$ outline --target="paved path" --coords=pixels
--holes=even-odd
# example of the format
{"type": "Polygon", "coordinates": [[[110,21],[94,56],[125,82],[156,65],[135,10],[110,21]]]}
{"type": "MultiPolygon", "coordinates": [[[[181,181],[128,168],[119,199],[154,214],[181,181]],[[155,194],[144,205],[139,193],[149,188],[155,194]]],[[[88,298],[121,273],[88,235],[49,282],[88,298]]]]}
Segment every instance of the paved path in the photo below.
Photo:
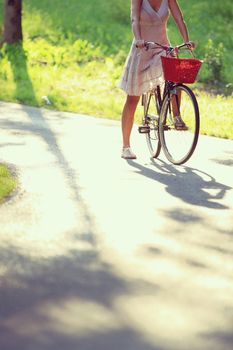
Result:
{"type": "Polygon", "coordinates": [[[20,180],[20,188],[17,195],[0,206],[0,341],[2,350],[193,350],[231,350],[233,340],[233,142],[214,138],[201,137],[195,156],[184,166],[175,167],[164,160],[151,161],[142,135],[133,134],[133,147],[138,156],[138,160],[126,162],[120,158],[120,127],[118,122],[47,110],[31,108],[14,104],[0,103],[0,123],[1,127],[0,150],[0,160],[13,164],[20,180]]]}

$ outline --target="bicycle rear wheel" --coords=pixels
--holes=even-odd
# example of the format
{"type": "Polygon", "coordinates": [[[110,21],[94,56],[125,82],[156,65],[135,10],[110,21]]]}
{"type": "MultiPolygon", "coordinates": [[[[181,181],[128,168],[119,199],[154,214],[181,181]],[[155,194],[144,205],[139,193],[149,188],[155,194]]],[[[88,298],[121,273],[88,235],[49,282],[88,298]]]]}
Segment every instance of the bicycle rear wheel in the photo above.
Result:
{"type": "Polygon", "coordinates": [[[168,160],[174,164],[180,165],[186,162],[192,155],[196,147],[198,139],[200,126],[199,117],[199,110],[196,98],[191,89],[186,86],[181,84],[174,87],[170,92],[170,97],[168,93],[164,99],[161,111],[159,123],[159,135],[163,150],[168,160]],[[172,101],[176,101],[179,111],[180,116],[186,127],[179,129],[175,127],[174,122],[172,106],[172,101]]]}
{"type": "Polygon", "coordinates": [[[161,150],[161,144],[159,139],[158,124],[159,117],[158,116],[157,105],[156,96],[154,93],[150,93],[144,96],[144,117],[143,124],[148,127],[148,132],[147,130],[146,137],[147,143],[150,153],[153,158],[157,158],[158,157],[161,150]]]}

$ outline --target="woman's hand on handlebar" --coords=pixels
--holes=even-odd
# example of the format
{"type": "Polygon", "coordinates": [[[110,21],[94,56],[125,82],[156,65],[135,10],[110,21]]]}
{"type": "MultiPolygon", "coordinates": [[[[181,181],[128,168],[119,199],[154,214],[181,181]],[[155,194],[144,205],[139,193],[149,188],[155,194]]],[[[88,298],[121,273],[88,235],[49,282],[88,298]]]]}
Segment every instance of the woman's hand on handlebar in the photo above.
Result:
{"type": "Polygon", "coordinates": [[[197,45],[196,44],[196,43],[192,41],[187,41],[189,42],[185,42],[186,45],[189,50],[191,50],[195,49],[197,45]]]}
{"type": "Polygon", "coordinates": [[[141,49],[145,47],[145,40],[141,39],[137,40],[136,40],[135,44],[136,48],[140,48],[141,49]]]}

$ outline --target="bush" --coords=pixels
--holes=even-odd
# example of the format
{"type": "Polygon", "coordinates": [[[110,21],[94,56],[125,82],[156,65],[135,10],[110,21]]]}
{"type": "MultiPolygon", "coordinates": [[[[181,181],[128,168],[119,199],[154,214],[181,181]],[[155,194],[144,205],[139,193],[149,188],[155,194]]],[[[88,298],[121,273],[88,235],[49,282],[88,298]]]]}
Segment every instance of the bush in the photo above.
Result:
{"type": "Polygon", "coordinates": [[[215,82],[221,82],[224,62],[224,57],[225,49],[223,43],[219,43],[216,47],[212,39],[209,39],[205,48],[206,53],[205,54],[205,61],[207,65],[209,72],[210,76],[209,80],[215,82]]]}

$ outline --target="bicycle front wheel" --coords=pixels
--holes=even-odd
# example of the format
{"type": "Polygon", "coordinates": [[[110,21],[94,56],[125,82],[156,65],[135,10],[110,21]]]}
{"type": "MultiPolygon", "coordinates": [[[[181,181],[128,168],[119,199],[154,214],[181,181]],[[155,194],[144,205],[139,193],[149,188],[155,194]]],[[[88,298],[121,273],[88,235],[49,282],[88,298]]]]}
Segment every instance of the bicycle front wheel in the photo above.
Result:
{"type": "Polygon", "coordinates": [[[179,165],[185,163],[192,155],[196,147],[198,139],[200,126],[199,115],[199,110],[196,98],[191,89],[184,85],[177,85],[165,96],[161,110],[161,113],[159,123],[159,132],[161,144],[166,157],[171,163],[179,165]],[[174,109],[177,108],[183,125],[178,127],[174,120],[174,109]],[[175,103],[177,107],[173,107],[175,103]]]}
{"type": "Polygon", "coordinates": [[[144,106],[144,122],[146,126],[147,124],[148,130],[146,136],[147,143],[151,156],[151,157],[156,158],[159,156],[161,148],[161,144],[159,138],[158,123],[159,119],[158,114],[158,108],[157,104],[156,95],[151,93],[147,98],[147,100],[144,106]]]}

